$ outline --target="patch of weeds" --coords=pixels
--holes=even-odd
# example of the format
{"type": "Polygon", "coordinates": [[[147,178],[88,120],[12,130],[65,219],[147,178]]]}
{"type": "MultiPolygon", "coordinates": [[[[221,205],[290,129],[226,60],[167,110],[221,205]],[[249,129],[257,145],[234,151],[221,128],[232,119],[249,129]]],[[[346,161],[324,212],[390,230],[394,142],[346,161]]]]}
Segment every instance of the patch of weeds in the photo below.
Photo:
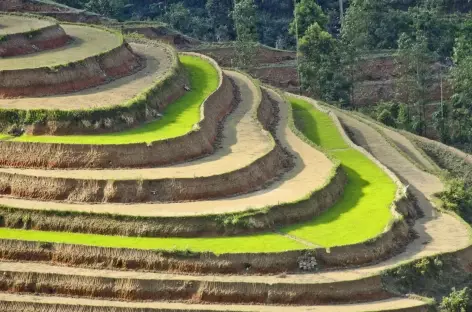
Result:
{"type": "Polygon", "coordinates": [[[414,262],[406,264],[390,270],[385,271],[382,275],[382,281],[385,289],[393,293],[402,295],[415,294],[423,297],[434,298],[437,302],[445,302],[441,303],[441,311],[450,312],[472,311],[450,308],[460,306],[466,297],[468,291],[461,292],[464,288],[472,286],[472,274],[465,272],[454,255],[445,255],[441,256],[424,258],[414,262]],[[456,289],[463,289],[457,292],[456,289]]]}
{"type": "Polygon", "coordinates": [[[443,298],[439,307],[441,312],[466,312],[472,310],[472,294],[471,290],[467,287],[466,287],[461,290],[456,290],[456,288],[452,288],[452,292],[447,296],[443,298]]]}

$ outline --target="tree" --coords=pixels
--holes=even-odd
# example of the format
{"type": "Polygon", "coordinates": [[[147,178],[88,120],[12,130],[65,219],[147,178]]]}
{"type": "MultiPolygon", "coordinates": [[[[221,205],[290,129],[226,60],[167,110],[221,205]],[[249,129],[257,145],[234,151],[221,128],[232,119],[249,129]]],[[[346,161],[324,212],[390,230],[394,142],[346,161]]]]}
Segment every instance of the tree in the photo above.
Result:
{"type": "Polygon", "coordinates": [[[349,87],[342,70],[341,61],[341,56],[339,42],[330,35],[327,31],[323,30],[319,24],[314,23],[306,30],[305,35],[299,40],[300,64],[300,73],[303,78],[302,80],[303,88],[310,93],[326,101],[336,101],[342,103],[346,103],[349,97],[348,92],[349,87]]]}
{"type": "Polygon", "coordinates": [[[328,22],[328,18],[324,13],[321,7],[317,4],[315,0],[300,0],[300,2],[296,4],[294,12],[294,19],[290,25],[290,33],[295,36],[299,35],[298,36],[299,38],[303,37],[308,28],[315,23],[324,28],[328,22]]]}
{"type": "Polygon", "coordinates": [[[466,287],[460,291],[453,288],[451,293],[448,297],[444,297],[439,307],[441,312],[467,312],[472,307],[472,303],[471,292],[469,288],[466,287]]]}
{"type": "Polygon", "coordinates": [[[254,0],[240,0],[235,4],[232,16],[234,20],[237,35],[236,46],[236,66],[245,68],[250,66],[257,51],[257,45],[258,37],[257,26],[258,20],[256,12],[257,8],[254,3],[254,0]]]}
{"type": "Polygon", "coordinates": [[[233,33],[234,23],[231,14],[231,10],[233,7],[233,0],[208,0],[205,6],[217,41],[226,41],[234,39],[234,31],[233,33]]]}
{"type": "Polygon", "coordinates": [[[398,76],[401,77],[397,80],[398,94],[402,99],[406,100],[406,103],[414,107],[416,112],[411,115],[412,126],[414,131],[421,134],[425,133],[426,101],[429,90],[429,84],[432,77],[433,71],[432,65],[435,60],[435,55],[429,49],[427,39],[420,30],[414,36],[410,36],[404,33],[400,36],[398,43],[399,48],[396,54],[396,59],[398,67],[398,76]]]}
{"type": "Polygon", "coordinates": [[[85,9],[102,15],[111,17],[116,18],[121,18],[123,14],[122,14],[127,6],[129,4],[127,0],[91,0],[85,4],[85,9]]]}
{"type": "Polygon", "coordinates": [[[401,10],[396,9],[392,7],[389,1],[385,0],[353,0],[345,14],[341,32],[343,40],[356,48],[365,50],[372,49],[382,49],[395,48],[400,33],[408,31],[408,22],[407,13],[401,10]]]}

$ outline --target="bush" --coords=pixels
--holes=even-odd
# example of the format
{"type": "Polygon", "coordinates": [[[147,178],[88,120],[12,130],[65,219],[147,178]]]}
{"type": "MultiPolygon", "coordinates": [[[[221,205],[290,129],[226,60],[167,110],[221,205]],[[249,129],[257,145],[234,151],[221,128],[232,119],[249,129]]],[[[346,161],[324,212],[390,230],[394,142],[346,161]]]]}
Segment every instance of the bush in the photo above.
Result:
{"type": "Polygon", "coordinates": [[[472,308],[471,293],[468,287],[466,287],[458,292],[454,287],[448,297],[444,297],[439,307],[441,312],[465,312],[470,311],[470,308],[472,308]]]}
{"type": "Polygon", "coordinates": [[[395,119],[392,115],[391,112],[385,109],[378,115],[378,121],[388,126],[395,127],[396,124],[395,119]]]}
{"type": "Polygon", "coordinates": [[[454,179],[449,181],[448,181],[446,189],[440,196],[443,201],[443,208],[454,212],[458,214],[462,217],[468,222],[472,222],[472,188],[467,186],[465,180],[461,179],[454,179]]]}

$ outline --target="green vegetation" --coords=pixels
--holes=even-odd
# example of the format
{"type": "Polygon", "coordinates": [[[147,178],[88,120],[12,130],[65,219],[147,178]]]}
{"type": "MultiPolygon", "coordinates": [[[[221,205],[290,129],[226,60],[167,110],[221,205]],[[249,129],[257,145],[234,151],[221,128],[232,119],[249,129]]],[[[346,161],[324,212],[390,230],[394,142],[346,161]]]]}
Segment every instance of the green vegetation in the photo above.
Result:
{"type": "Polygon", "coordinates": [[[472,286],[472,275],[464,270],[463,266],[459,261],[457,255],[451,254],[447,254],[420,259],[382,272],[382,282],[385,289],[394,293],[408,295],[414,294],[426,298],[430,298],[438,304],[438,309],[433,311],[450,312],[464,312],[469,311],[472,307],[472,298],[470,290],[472,286]]]}
{"type": "Polygon", "coordinates": [[[95,235],[72,233],[54,232],[8,229],[4,228],[0,230],[0,237],[4,239],[17,239],[29,241],[51,242],[55,243],[82,244],[93,246],[120,248],[171,250],[190,250],[195,252],[204,251],[211,251],[218,254],[223,253],[277,252],[291,250],[304,249],[307,247],[300,243],[275,233],[238,237],[202,238],[152,238],[122,237],[99,235],[95,235]]]}
{"type": "MultiPolygon", "coordinates": [[[[394,199],[396,186],[384,172],[362,154],[349,147],[339,133],[335,125],[328,115],[316,110],[306,102],[293,99],[294,114],[298,125],[308,138],[340,159],[347,173],[349,181],[342,199],[325,213],[310,222],[284,228],[283,232],[302,238],[319,246],[330,247],[357,243],[374,238],[385,229],[392,217],[389,207],[394,199]]],[[[267,252],[277,252],[291,250],[304,249],[308,247],[296,241],[275,233],[247,236],[212,238],[176,238],[120,237],[97,235],[10,229],[2,228],[0,232],[0,238],[47,242],[93,245],[98,246],[149,249],[211,251],[216,253],[267,252]]]]}
{"type": "Polygon", "coordinates": [[[200,58],[192,56],[181,56],[180,59],[182,64],[188,72],[192,89],[183,96],[166,108],[161,119],[131,130],[113,133],[97,135],[46,136],[23,136],[13,139],[15,141],[30,142],[53,143],[82,144],[124,144],[145,142],[149,142],[177,137],[185,134],[192,130],[193,126],[200,121],[200,108],[206,98],[215,91],[218,86],[219,77],[216,69],[208,62],[200,58]]]}
{"type": "Polygon", "coordinates": [[[321,246],[328,247],[357,243],[374,237],[383,231],[392,218],[390,206],[395,197],[396,186],[390,178],[375,164],[361,153],[351,148],[346,144],[328,115],[315,109],[307,102],[296,99],[291,99],[294,110],[295,119],[300,121],[298,125],[306,136],[316,144],[329,151],[335,157],[340,160],[348,178],[348,183],[345,188],[343,196],[334,206],[312,221],[301,225],[295,225],[284,229],[285,233],[299,237],[321,246]]]}

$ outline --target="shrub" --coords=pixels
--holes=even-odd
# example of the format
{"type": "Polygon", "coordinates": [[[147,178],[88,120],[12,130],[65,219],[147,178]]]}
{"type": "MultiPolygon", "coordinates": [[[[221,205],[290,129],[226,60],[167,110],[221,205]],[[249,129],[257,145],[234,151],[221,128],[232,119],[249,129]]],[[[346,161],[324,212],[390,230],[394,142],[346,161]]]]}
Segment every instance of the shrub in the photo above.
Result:
{"type": "Polygon", "coordinates": [[[465,180],[461,179],[453,179],[447,182],[446,190],[439,196],[443,201],[443,208],[454,212],[458,214],[466,220],[466,221],[471,222],[472,220],[472,188],[467,186],[465,180]]]}
{"type": "Polygon", "coordinates": [[[465,312],[470,311],[470,308],[472,308],[471,293],[468,287],[466,287],[459,291],[453,288],[449,296],[443,298],[439,308],[441,312],[465,312]]]}
{"type": "Polygon", "coordinates": [[[395,119],[392,115],[391,112],[385,109],[380,113],[377,120],[388,126],[394,127],[396,124],[395,119]]]}

